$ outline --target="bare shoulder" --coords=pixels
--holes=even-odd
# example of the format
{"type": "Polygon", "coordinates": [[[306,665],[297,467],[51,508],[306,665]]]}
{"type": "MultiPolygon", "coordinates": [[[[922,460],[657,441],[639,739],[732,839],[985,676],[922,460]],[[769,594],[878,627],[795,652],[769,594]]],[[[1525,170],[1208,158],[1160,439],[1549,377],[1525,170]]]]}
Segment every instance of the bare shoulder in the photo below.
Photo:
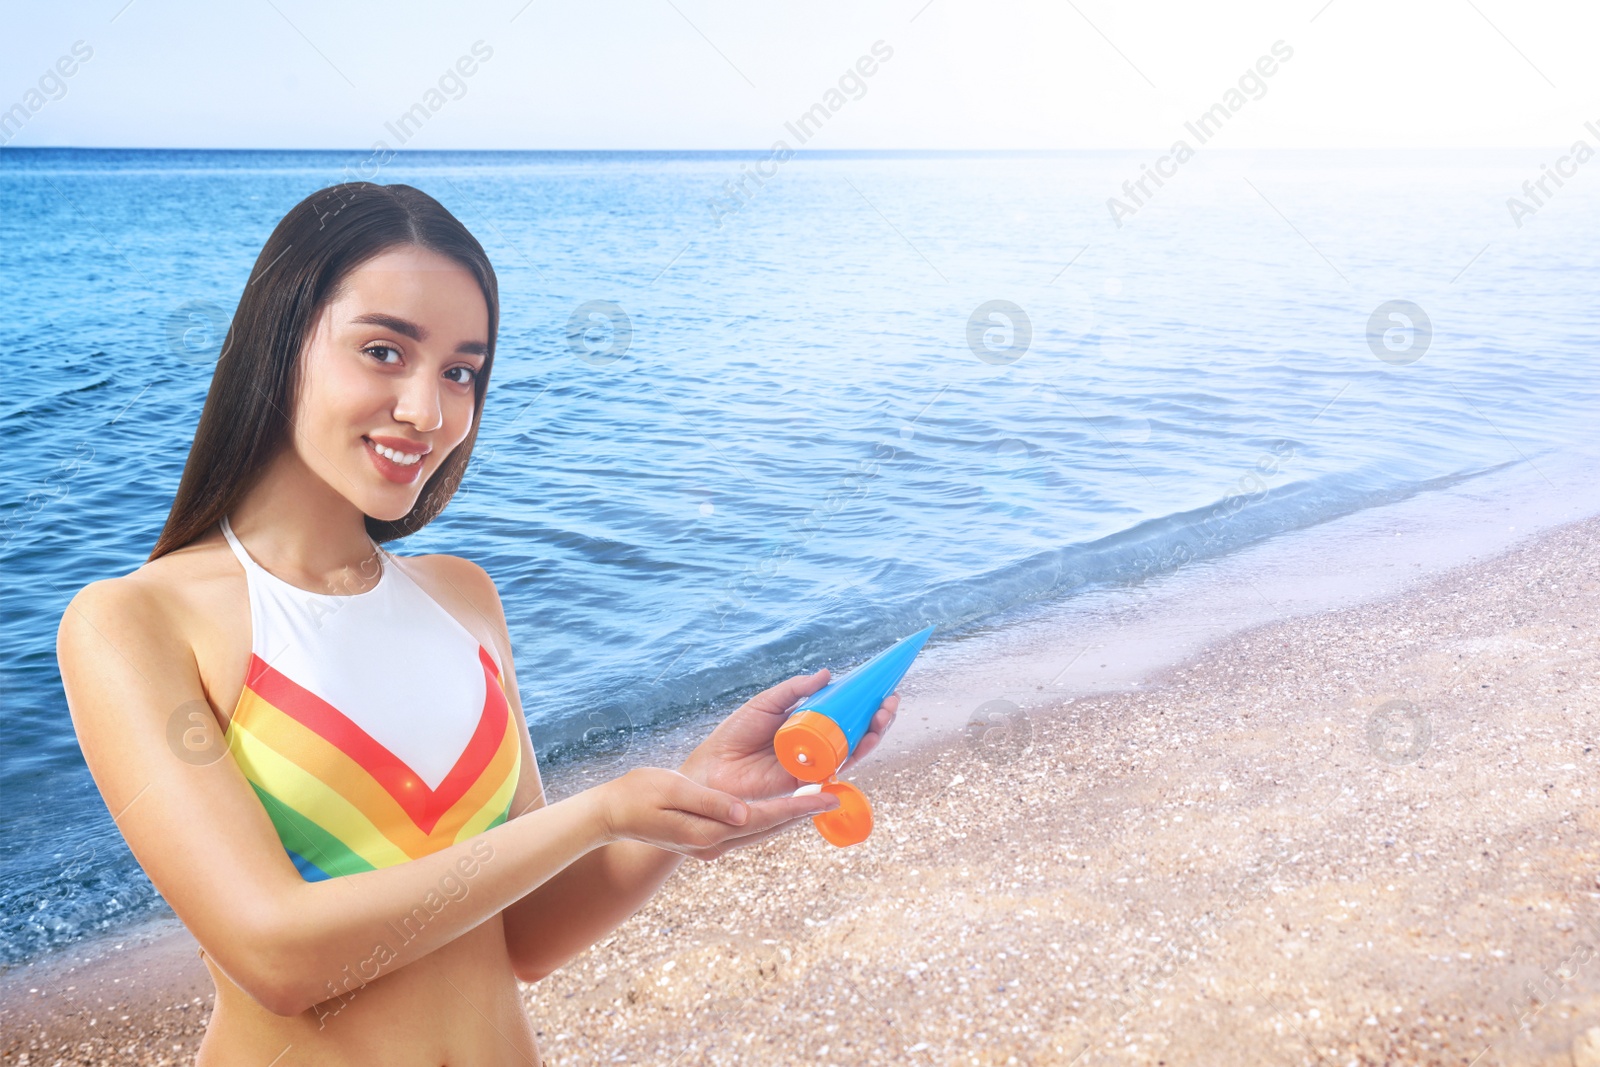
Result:
{"type": "Polygon", "coordinates": [[[485,569],[473,561],[459,556],[438,553],[403,557],[408,564],[414,562],[443,578],[447,577],[458,584],[472,585],[477,593],[488,592],[497,594],[492,580],[485,569]]]}
{"type": "Polygon", "coordinates": [[[109,639],[114,633],[126,631],[158,632],[169,629],[170,617],[165,600],[151,583],[137,580],[131,575],[94,580],[83,587],[72,597],[63,613],[58,629],[58,650],[63,642],[82,635],[85,630],[97,631],[109,639]]]}
{"type": "Polygon", "coordinates": [[[157,560],[148,562],[127,574],[92,581],[79,590],[70,601],[62,619],[63,632],[71,625],[113,626],[172,635],[184,613],[183,608],[192,597],[196,578],[193,558],[178,559],[179,553],[172,553],[157,560]]]}
{"type": "Polygon", "coordinates": [[[509,658],[509,639],[504,611],[496,585],[487,572],[478,564],[462,557],[445,554],[429,554],[402,557],[408,573],[465,627],[487,645],[498,650],[502,664],[509,658]]]}
{"type": "Polygon", "coordinates": [[[81,733],[102,724],[117,737],[125,736],[127,707],[119,720],[116,701],[75,699],[79,694],[126,684],[133,678],[156,686],[182,686],[196,675],[194,657],[168,590],[136,573],[89,582],[73,596],[60,619],[56,641],[57,659],[71,714],[81,733]]]}
{"type": "Polygon", "coordinates": [[[76,594],[72,603],[81,607],[88,604],[128,614],[139,623],[161,622],[179,628],[198,613],[207,616],[208,601],[219,595],[236,595],[243,591],[244,574],[217,534],[203,538],[142,565],[127,574],[91,582],[76,594]]]}
{"type": "Polygon", "coordinates": [[[413,574],[420,570],[438,582],[446,583],[454,587],[480,610],[498,613],[500,609],[500,600],[497,587],[487,571],[478,564],[463,557],[445,554],[429,554],[404,557],[406,564],[412,567],[413,574]]]}
{"type": "Polygon", "coordinates": [[[248,595],[244,572],[218,533],[200,539],[122,575],[93,581],[79,590],[66,607],[57,636],[58,659],[64,672],[83,669],[78,661],[107,654],[136,658],[128,664],[137,671],[178,667],[198,675],[202,689],[222,703],[221,693],[243,677],[250,646],[248,595]]]}

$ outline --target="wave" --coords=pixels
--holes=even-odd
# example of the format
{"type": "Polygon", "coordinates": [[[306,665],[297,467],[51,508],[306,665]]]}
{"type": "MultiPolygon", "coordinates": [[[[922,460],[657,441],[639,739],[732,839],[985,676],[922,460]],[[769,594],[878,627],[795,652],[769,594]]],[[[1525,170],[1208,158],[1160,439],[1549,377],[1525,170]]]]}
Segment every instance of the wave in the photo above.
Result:
{"type": "Polygon", "coordinates": [[[891,602],[865,596],[845,597],[782,631],[742,647],[715,663],[670,670],[687,657],[682,649],[711,645],[713,634],[676,635],[678,654],[656,683],[619,686],[576,712],[536,719],[545,742],[540,759],[559,765],[591,758],[600,747],[615,746],[618,733],[649,735],[716,707],[724,707],[762,687],[826,664],[837,673],[925,625],[937,625],[934,643],[960,640],[975,628],[992,629],[1001,615],[1030,605],[1105,588],[1139,585],[1187,566],[1367,509],[1397,502],[1520,465],[1516,459],[1419,480],[1397,482],[1376,470],[1295,481],[1281,486],[1231,494],[1205,506],[1142,520],[1111,534],[1041,552],[983,572],[933,586],[891,602]]]}

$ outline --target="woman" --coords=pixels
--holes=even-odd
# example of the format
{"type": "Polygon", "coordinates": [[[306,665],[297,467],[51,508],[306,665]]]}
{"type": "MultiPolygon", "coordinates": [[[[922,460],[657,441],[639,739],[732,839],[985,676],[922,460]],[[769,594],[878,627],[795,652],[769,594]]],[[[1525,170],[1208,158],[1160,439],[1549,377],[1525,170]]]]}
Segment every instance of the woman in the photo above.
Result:
{"type": "MultiPolygon", "coordinates": [[[[538,981],[636,912],[687,855],[704,860],[765,839],[839,803],[830,795],[800,796],[772,754],[772,736],[794,703],[826,683],[827,671],[792,678],[757,695],[720,724],[677,770],[647,768],[547,805],[520,703],[507,625],[495,584],[478,565],[450,555],[394,556],[378,545],[419,530],[445,507],[467,468],[481,418],[498,329],[497,279],[479,243],[436,200],[409,186],[350,183],[320,191],[295,206],[270,235],[237,307],[166,526],[146,564],[126,576],[90,583],[71,602],[58,631],[58,659],[75,728],[91,773],[140,865],[195,938],[218,991],[198,1064],[530,1064],[541,1060],[515,981],[538,981]]],[[[887,698],[851,762],[868,753],[891,723],[899,697],[887,698]]]]}

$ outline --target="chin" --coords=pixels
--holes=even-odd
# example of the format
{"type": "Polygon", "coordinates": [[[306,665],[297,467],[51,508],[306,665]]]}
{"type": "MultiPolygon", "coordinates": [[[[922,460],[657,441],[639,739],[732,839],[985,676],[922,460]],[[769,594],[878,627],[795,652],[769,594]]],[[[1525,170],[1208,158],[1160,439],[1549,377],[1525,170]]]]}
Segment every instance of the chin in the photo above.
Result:
{"type": "Polygon", "coordinates": [[[417,500],[413,499],[400,505],[391,504],[366,508],[363,513],[373,519],[386,522],[396,522],[408,515],[416,507],[417,500]]]}
{"type": "MultiPolygon", "coordinates": [[[[347,496],[351,503],[356,505],[367,517],[380,521],[396,521],[409,514],[421,499],[421,492],[385,492],[378,490],[347,496]]],[[[395,487],[406,489],[413,487],[395,487]]]]}

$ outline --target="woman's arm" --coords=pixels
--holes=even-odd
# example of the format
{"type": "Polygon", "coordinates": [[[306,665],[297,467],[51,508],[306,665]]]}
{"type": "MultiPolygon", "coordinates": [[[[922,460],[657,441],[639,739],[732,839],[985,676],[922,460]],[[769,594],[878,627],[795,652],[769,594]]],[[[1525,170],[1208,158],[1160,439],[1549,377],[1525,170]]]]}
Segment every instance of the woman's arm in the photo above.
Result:
{"type": "MultiPolygon", "coordinates": [[[[558,876],[544,881],[504,909],[503,920],[508,952],[516,977],[527,982],[538,981],[622,923],[648,900],[684,860],[681,853],[626,839],[592,849],[562,870],[558,876]]],[[[511,709],[522,726],[522,770],[505,826],[516,825],[567,802],[547,806],[537,761],[522,708],[506,618],[497,589],[486,570],[460,557],[436,557],[442,565],[437,573],[492,630],[511,709]]]]}
{"type": "Polygon", "coordinates": [[[633,841],[621,841],[593,850],[505,910],[503,920],[508,950],[518,979],[535,983],[571,960],[624,922],[648,900],[677,868],[683,855],[633,841]]]}
{"type": "MultiPolygon", "coordinates": [[[[635,840],[618,840],[591,850],[504,910],[503,922],[508,952],[518,979],[534,983],[564,965],[625,921],[656,893],[684,859],[683,854],[635,840]]],[[[481,567],[459,557],[437,557],[448,560],[441,575],[494,632],[510,705],[523,725],[523,772],[512,802],[510,824],[548,809],[521,705],[511,644],[502,604],[493,581],[481,567]]],[[[753,804],[750,818],[738,836],[699,857],[709,859],[735,847],[744,847],[798,825],[800,820],[838,805],[834,798],[806,796],[753,804]]],[[[707,785],[701,763],[691,756],[678,771],[697,784],[707,785]]]]}
{"type": "MultiPolygon", "coordinates": [[[[71,715],[90,772],[134,855],[163,897],[228,977],[276,1014],[292,1015],[414,961],[500,912],[575,861],[618,838],[618,800],[592,789],[414,861],[319,882],[305,882],[288,857],[262,803],[227,752],[200,679],[192,650],[160,589],[136,578],[93,582],[71,601],[57,634],[58,659],[71,715]]],[[[674,779],[653,786],[651,801],[667,790],[677,801],[694,794],[709,809],[732,799],[674,779]]],[[[629,801],[629,825],[643,825],[645,801],[629,801]]]]}
{"type": "MultiPolygon", "coordinates": [[[[503,921],[508,950],[517,978],[530,983],[538,981],[573,959],[629,918],[658,891],[683,860],[684,855],[634,840],[620,840],[592,850],[505,910],[503,921]]],[[[829,797],[805,796],[755,805],[745,832],[700,858],[709,859],[793,828],[818,812],[837,807],[838,801],[829,797]]],[[[679,768],[679,772],[697,783],[704,784],[692,758],[679,768]]]]}

